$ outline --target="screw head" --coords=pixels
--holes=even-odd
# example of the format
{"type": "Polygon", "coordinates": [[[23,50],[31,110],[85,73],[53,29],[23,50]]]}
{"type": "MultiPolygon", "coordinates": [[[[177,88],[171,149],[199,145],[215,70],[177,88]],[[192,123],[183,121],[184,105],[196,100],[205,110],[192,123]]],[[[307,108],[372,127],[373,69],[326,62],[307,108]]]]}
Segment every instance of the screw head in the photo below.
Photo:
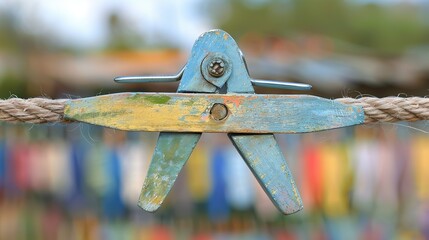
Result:
{"type": "Polygon", "coordinates": [[[208,66],[208,71],[210,75],[214,77],[218,77],[222,76],[225,72],[225,64],[223,60],[221,59],[213,59],[208,66]]]}
{"type": "Polygon", "coordinates": [[[219,103],[215,103],[212,107],[210,111],[210,115],[214,120],[219,121],[224,120],[228,115],[228,108],[223,104],[219,103]]]}
{"type": "Polygon", "coordinates": [[[225,84],[231,75],[232,71],[232,63],[230,59],[227,55],[220,52],[209,52],[204,58],[200,66],[200,71],[203,78],[208,82],[218,88],[222,88],[225,84]]]}

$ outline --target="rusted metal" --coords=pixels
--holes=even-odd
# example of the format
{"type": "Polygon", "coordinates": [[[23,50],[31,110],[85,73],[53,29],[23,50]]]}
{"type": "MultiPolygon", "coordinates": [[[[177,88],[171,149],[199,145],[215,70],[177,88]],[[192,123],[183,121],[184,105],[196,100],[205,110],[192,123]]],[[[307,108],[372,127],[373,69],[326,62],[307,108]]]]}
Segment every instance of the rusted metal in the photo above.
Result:
{"type": "Polygon", "coordinates": [[[210,75],[214,77],[219,77],[223,75],[224,73],[225,68],[225,64],[223,60],[221,59],[214,59],[209,65],[209,69],[208,67],[209,73],[210,75]]]}
{"type": "Polygon", "coordinates": [[[210,111],[210,115],[214,120],[219,121],[224,120],[228,115],[228,110],[227,106],[221,103],[215,103],[212,107],[210,111]]]}

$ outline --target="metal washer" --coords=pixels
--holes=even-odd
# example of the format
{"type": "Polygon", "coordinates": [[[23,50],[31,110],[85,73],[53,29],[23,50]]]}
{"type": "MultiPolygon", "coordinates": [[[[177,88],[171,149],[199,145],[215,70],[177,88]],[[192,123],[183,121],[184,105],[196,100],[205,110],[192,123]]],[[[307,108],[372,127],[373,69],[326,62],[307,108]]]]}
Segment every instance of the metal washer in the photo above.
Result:
{"type": "Polygon", "coordinates": [[[209,82],[219,88],[221,88],[226,82],[229,78],[231,74],[232,70],[232,65],[229,57],[226,55],[222,53],[218,52],[209,52],[203,60],[201,64],[201,73],[205,80],[209,82]],[[224,63],[224,72],[222,76],[216,77],[212,76],[209,72],[209,67],[212,62],[217,60],[222,60],[224,63]]]}

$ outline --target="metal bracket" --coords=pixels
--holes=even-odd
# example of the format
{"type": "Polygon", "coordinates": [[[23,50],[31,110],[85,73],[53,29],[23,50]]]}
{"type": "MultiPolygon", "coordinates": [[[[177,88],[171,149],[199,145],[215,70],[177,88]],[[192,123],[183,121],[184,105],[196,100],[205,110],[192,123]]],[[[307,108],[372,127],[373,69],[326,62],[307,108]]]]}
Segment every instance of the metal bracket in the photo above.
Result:
{"type": "Polygon", "coordinates": [[[221,30],[211,30],[201,35],[194,45],[192,51],[191,57],[185,67],[183,67],[177,75],[169,76],[126,76],[116,77],[114,80],[119,83],[138,83],[161,82],[170,82],[181,81],[178,92],[205,92],[209,93],[216,92],[217,88],[222,88],[226,81],[231,78],[228,82],[228,91],[238,93],[249,93],[254,92],[252,85],[256,86],[292,90],[309,90],[312,88],[310,84],[284,82],[268,80],[259,80],[250,78],[247,65],[244,56],[234,40],[229,34],[221,30]],[[223,70],[216,73],[216,69],[223,70]]]}

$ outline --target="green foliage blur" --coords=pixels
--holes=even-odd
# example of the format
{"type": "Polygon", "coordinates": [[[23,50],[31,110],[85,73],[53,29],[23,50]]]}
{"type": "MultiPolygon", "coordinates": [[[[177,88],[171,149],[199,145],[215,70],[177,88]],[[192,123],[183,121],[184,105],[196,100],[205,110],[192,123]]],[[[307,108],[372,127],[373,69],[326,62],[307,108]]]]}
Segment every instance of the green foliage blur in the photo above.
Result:
{"type": "MultiPolygon", "coordinates": [[[[257,34],[263,38],[280,37],[320,36],[329,38],[329,42],[335,44],[334,51],[362,55],[366,57],[374,57],[378,60],[391,59],[403,56],[411,52],[416,56],[416,52],[425,58],[427,52],[420,49],[428,49],[429,43],[429,2],[411,3],[406,1],[387,4],[366,3],[370,0],[222,0],[210,0],[200,4],[206,8],[190,7],[190,9],[201,11],[210,19],[211,24],[228,32],[238,40],[247,34],[257,34]]],[[[14,93],[21,97],[27,97],[24,90],[22,95],[17,93],[17,89],[31,89],[24,83],[32,77],[28,66],[29,56],[36,56],[43,53],[66,54],[86,54],[91,51],[132,51],[136,49],[146,49],[153,46],[146,45],[145,36],[130,22],[125,17],[114,10],[105,16],[107,31],[105,44],[94,49],[80,49],[75,46],[65,46],[57,42],[49,30],[39,26],[35,23],[34,31],[29,31],[19,27],[13,12],[0,11],[0,68],[0,98],[10,97],[10,89],[14,89],[14,93]],[[9,66],[15,66],[12,70],[9,66]]],[[[163,40],[161,34],[157,48],[170,48],[163,40]]],[[[422,62],[419,57],[415,62],[422,62]]]]}
{"type": "Polygon", "coordinates": [[[0,77],[0,99],[7,99],[11,97],[17,96],[22,97],[22,96],[26,97],[27,95],[26,90],[27,92],[26,83],[21,76],[20,77],[12,73],[8,73],[1,76],[0,77]],[[13,89],[13,93],[9,90],[13,89]]]}
{"type": "Polygon", "coordinates": [[[390,4],[360,3],[343,0],[274,0],[270,1],[254,0],[232,0],[221,4],[217,3],[219,9],[227,6],[228,11],[213,11],[213,17],[220,27],[237,38],[247,33],[256,33],[266,36],[313,34],[318,34],[354,44],[363,47],[369,48],[374,55],[385,56],[391,56],[401,54],[410,47],[429,43],[429,24],[424,22],[424,16],[429,14],[429,10],[423,8],[419,5],[404,4],[390,4]]]}

